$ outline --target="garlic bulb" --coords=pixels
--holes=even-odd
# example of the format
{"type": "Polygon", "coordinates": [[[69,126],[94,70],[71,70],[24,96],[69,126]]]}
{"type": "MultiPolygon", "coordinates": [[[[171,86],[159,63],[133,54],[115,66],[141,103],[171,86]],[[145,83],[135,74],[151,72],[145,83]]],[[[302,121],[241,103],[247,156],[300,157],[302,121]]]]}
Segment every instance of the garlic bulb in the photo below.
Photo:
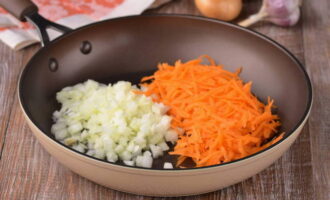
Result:
{"type": "Polygon", "coordinates": [[[268,21],[277,25],[282,26],[291,26],[295,25],[298,21],[300,17],[300,10],[301,0],[264,0],[261,8],[257,14],[252,15],[248,18],[239,23],[239,25],[246,27],[247,27],[259,21],[268,21]]]}

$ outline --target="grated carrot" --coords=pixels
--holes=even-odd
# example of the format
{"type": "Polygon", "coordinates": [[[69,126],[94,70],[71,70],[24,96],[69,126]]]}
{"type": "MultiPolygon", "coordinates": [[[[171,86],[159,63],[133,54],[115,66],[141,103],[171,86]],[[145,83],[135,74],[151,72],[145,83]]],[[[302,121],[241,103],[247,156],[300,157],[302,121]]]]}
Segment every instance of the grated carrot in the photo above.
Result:
{"type": "Polygon", "coordinates": [[[207,65],[202,64],[202,57],[185,63],[177,61],[174,66],[165,63],[159,64],[158,69],[152,76],[144,77],[141,81],[143,86],[146,87],[145,95],[153,97],[154,101],[161,102],[170,107],[169,113],[172,117],[172,127],[178,130],[183,129],[179,134],[179,139],[170,155],[179,155],[177,165],[181,165],[187,158],[191,158],[195,163],[197,167],[213,165],[231,161],[239,159],[257,152],[280,140],[283,136],[283,133],[270,142],[266,142],[275,135],[280,124],[278,116],[273,114],[271,110],[275,102],[269,98],[266,105],[259,101],[251,92],[252,82],[244,83],[239,76],[241,69],[237,70],[235,73],[224,70],[222,66],[216,64],[210,57],[206,56],[209,60],[211,64],[207,65]]]}

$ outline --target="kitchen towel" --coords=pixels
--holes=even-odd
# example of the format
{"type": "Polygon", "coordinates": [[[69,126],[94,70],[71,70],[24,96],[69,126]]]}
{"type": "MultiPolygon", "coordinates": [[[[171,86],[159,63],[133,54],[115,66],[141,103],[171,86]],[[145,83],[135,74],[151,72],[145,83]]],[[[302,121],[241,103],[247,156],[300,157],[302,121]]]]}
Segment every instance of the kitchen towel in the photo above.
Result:
{"type": "MultiPolygon", "coordinates": [[[[90,23],[102,20],[124,16],[141,14],[147,8],[167,2],[167,0],[141,0],[50,0],[31,0],[39,7],[39,13],[44,17],[52,21],[74,29],[90,23]]],[[[19,50],[32,44],[40,42],[39,36],[35,28],[31,25],[27,23],[22,23],[16,19],[3,9],[0,8],[0,40],[2,41],[14,50],[19,50]]],[[[61,34],[51,29],[48,32],[52,40],[61,34]]]]}

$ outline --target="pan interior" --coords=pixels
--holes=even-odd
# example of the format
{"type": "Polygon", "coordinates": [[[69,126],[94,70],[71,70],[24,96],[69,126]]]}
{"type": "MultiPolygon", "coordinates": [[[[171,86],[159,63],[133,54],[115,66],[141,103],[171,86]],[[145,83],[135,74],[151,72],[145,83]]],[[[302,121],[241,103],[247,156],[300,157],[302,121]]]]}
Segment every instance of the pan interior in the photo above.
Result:
{"type": "MultiPolygon", "coordinates": [[[[264,39],[257,34],[227,24],[206,19],[202,20],[191,17],[173,16],[141,16],[116,19],[95,24],[80,29],[57,40],[38,52],[29,63],[22,74],[20,85],[20,96],[24,109],[33,122],[46,134],[53,138],[50,129],[52,122],[51,116],[54,111],[59,108],[54,95],[64,87],[91,79],[104,83],[113,83],[119,80],[125,80],[137,83],[144,75],[149,75],[155,70],[158,62],[168,62],[172,64],[179,59],[185,61],[196,58],[204,54],[211,56],[219,63],[224,65],[227,70],[234,71],[238,68],[243,67],[242,78],[246,81],[253,81],[252,91],[264,102],[268,96],[273,98],[278,108],[277,113],[281,116],[282,130],[289,134],[296,128],[304,117],[309,106],[311,93],[309,83],[304,72],[297,62],[285,51],[272,42],[264,39]],[[82,54],[79,49],[83,41],[89,41],[92,45],[92,51],[88,54],[82,54]],[[59,67],[56,72],[50,71],[48,66],[50,58],[56,58],[59,67]]],[[[173,161],[168,155],[156,161],[155,168],[162,168],[161,164],[164,160],[173,161]]]]}

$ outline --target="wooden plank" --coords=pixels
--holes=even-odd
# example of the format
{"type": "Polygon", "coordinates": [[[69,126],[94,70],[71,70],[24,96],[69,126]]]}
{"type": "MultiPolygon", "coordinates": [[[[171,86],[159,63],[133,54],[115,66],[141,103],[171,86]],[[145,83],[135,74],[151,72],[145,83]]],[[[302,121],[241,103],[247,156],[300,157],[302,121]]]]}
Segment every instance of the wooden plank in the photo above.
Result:
{"type": "Polygon", "coordinates": [[[0,44],[0,109],[0,160],[1,158],[1,154],[3,146],[5,139],[5,135],[7,128],[8,124],[14,97],[16,87],[18,78],[19,71],[22,64],[22,55],[15,52],[8,47],[3,44],[0,44]]]}
{"type": "Polygon", "coordinates": [[[303,8],[303,20],[305,59],[307,69],[312,79],[314,92],[314,103],[309,122],[309,131],[311,135],[311,152],[313,167],[313,183],[316,199],[330,199],[330,156],[329,152],[330,136],[330,120],[329,122],[330,114],[330,13],[329,15],[330,3],[328,0],[321,0],[317,1],[304,1],[305,6],[303,8]]]}

